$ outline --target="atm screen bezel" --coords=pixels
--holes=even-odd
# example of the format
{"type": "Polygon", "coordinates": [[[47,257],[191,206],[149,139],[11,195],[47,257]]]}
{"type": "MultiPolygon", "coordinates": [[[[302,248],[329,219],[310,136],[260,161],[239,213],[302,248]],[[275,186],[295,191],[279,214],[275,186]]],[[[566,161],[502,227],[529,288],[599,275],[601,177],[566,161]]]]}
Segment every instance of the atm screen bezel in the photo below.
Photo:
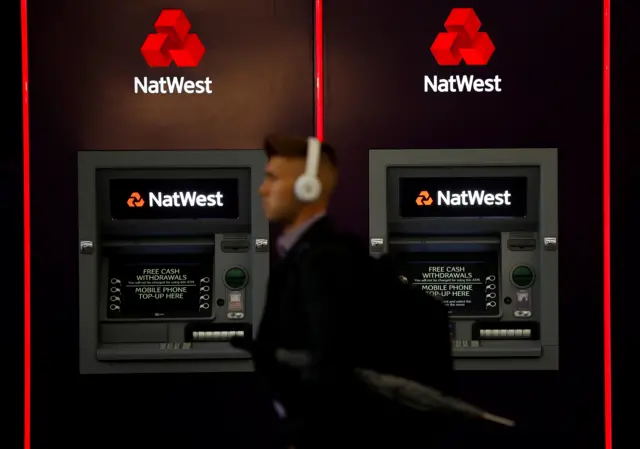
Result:
{"type": "Polygon", "coordinates": [[[415,234],[422,234],[427,228],[431,234],[442,232],[451,234],[462,233],[468,233],[471,229],[477,233],[507,231],[517,229],[525,231],[534,229],[539,220],[540,188],[540,172],[539,167],[532,166],[526,167],[453,167],[449,166],[415,167],[389,166],[387,170],[387,220],[391,229],[395,232],[415,234]],[[403,218],[400,214],[400,178],[422,178],[527,178],[527,212],[525,217],[429,217],[403,218]]]}
{"type": "MultiPolygon", "coordinates": [[[[109,279],[110,269],[110,265],[114,259],[123,259],[122,254],[115,257],[107,255],[103,259],[100,267],[99,298],[99,321],[103,323],[132,322],[187,322],[210,321],[215,314],[215,310],[213,298],[210,302],[210,306],[207,313],[204,313],[198,316],[194,314],[187,317],[177,316],[149,317],[111,317],[107,312],[107,308],[110,304],[108,290],[110,286],[109,279]]],[[[213,283],[211,285],[212,292],[215,291],[216,284],[215,273],[215,260],[213,252],[206,252],[191,254],[203,258],[210,257],[211,278],[213,283]]],[[[174,257],[180,257],[177,253],[174,257]]],[[[167,254],[168,257],[172,256],[167,254]]]]}
{"type": "MultiPolygon", "coordinates": [[[[197,266],[194,271],[200,271],[200,275],[209,279],[208,300],[198,300],[196,292],[196,298],[189,301],[191,307],[188,312],[184,309],[176,313],[170,313],[170,309],[165,309],[161,307],[143,314],[132,312],[119,314],[111,312],[108,309],[112,302],[106,300],[104,309],[106,319],[110,321],[189,321],[195,319],[210,318],[214,310],[215,281],[215,259],[212,253],[190,254],[168,254],[163,254],[111,255],[106,258],[105,263],[107,267],[107,279],[111,279],[114,272],[130,270],[135,265],[152,267],[162,265],[166,266],[171,265],[176,267],[197,266]],[[202,303],[208,303],[207,309],[198,309],[202,303]],[[167,312],[153,317],[152,312],[167,312]]],[[[122,306],[127,306],[126,295],[106,291],[115,285],[108,281],[104,293],[109,296],[116,295],[121,298],[116,304],[122,306]]],[[[197,290],[201,286],[197,282],[188,288],[197,290]]],[[[115,287],[122,289],[127,289],[124,281],[115,287]]],[[[161,300],[154,300],[155,304],[161,303],[161,300]]]]}
{"type": "MultiPolygon", "coordinates": [[[[500,252],[479,246],[474,250],[468,249],[463,251],[459,248],[453,251],[448,251],[441,249],[437,251],[427,250],[428,246],[424,246],[422,251],[398,251],[394,253],[394,257],[401,269],[404,276],[411,270],[410,265],[414,264],[421,265],[431,265],[435,264],[435,259],[443,257],[452,259],[458,257],[462,263],[481,263],[495,272],[496,280],[496,287],[495,291],[496,295],[496,307],[494,313],[455,313],[455,309],[447,306],[449,317],[453,320],[498,319],[502,318],[502,305],[500,301],[502,282],[501,274],[502,268],[500,252]]],[[[443,264],[450,264],[453,262],[442,261],[443,264]]],[[[439,292],[434,292],[430,294],[437,296],[439,292]]],[[[415,284],[409,279],[411,286],[415,284]]]]}

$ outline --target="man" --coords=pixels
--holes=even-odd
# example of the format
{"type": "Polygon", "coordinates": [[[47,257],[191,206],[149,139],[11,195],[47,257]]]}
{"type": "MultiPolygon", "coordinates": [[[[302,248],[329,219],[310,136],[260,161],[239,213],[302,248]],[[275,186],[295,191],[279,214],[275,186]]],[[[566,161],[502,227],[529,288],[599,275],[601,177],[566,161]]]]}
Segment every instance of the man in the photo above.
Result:
{"type": "Polygon", "coordinates": [[[303,139],[269,136],[264,146],[268,156],[265,181],[260,188],[265,214],[270,221],[280,225],[283,231],[275,246],[282,261],[271,270],[265,309],[257,338],[252,347],[257,374],[267,385],[288,438],[287,444],[298,449],[331,447],[342,444],[363,445],[374,444],[402,449],[399,439],[403,426],[396,420],[403,414],[394,409],[394,404],[381,401],[354,379],[353,369],[362,364],[374,327],[383,333],[384,325],[379,305],[371,304],[372,294],[367,289],[376,282],[370,278],[368,252],[353,238],[337,232],[325,214],[338,181],[338,169],[335,151],[328,144],[322,144],[318,176],[322,188],[317,200],[302,202],[295,194],[295,182],[305,171],[307,140],[303,139]],[[276,359],[278,349],[290,351],[306,351],[313,356],[308,368],[296,369],[276,359]]]}
{"type": "MultiPolygon", "coordinates": [[[[294,188],[297,179],[304,173],[307,153],[307,140],[270,135],[264,145],[268,158],[264,182],[260,188],[265,213],[270,222],[282,226],[282,233],[275,246],[282,261],[271,271],[266,304],[255,347],[256,370],[269,387],[274,398],[274,405],[286,427],[290,442],[298,449],[306,447],[318,447],[319,439],[315,434],[320,431],[326,436],[337,433],[338,425],[332,414],[330,397],[335,400],[349,383],[349,343],[341,317],[353,313],[354,291],[349,271],[354,269],[355,246],[344,241],[333,229],[326,215],[329,202],[336,186],[338,175],[335,150],[323,143],[318,171],[321,188],[318,200],[303,203],[296,196],[294,188]],[[275,354],[278,349],[313,351],[316,380],[304,379],[301,371],[276,361],[275,354]],[[337,240],[347,245],[337,245],[337,240]]],[[[339,441],[331,438],[321,439],[335,443],[339,441]]],[[[342,403],[336,403],[334,407],[343,407],[342,403]]]]}

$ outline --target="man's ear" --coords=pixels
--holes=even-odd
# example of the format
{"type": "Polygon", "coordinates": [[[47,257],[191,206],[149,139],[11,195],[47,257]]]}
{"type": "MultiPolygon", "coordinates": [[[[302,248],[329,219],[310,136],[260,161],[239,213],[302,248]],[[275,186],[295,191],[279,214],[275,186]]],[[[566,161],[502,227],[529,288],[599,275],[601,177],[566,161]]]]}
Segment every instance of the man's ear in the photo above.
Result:
{"type": "Polygon", "coordinates": [[[331,197],[337,187],[338,175],[337,169],[331,164],[325,156],[324,156],[320,167],[319,174],[323,189],[323,196],[331,197]]]}

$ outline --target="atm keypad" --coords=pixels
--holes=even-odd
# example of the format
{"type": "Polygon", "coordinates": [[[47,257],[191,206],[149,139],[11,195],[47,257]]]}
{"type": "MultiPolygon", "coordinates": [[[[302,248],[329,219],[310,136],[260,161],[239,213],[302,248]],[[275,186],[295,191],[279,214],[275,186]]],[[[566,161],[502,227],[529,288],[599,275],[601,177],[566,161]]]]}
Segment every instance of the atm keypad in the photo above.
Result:
{"type": "Polygon", "coordinates": [[[243,338],[245,334],[244,331],[198,331],[192,333],[192,337],[193,341],[228,341],[236,337],[243,338]]]}
{"type": "Polygon", "coordinates": [[[532,333],[531,329],[480,329],[480,337],[484,339],[526,339],[531,338],[532,333]]]}

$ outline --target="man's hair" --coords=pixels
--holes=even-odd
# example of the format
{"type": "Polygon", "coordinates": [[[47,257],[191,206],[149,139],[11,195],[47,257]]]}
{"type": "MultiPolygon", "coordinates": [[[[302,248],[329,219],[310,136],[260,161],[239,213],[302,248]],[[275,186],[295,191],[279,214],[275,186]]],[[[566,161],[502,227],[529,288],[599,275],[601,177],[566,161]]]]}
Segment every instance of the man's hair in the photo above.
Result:
{"type": "MultiPolygon", "coordinates": [[[[279,156],[287,158],[306,158],[307,154],[307,138],[290,137],[279,135],[270,135],[265,138],[264,144],[264,148],[269,159],[275,156],[279,156]]],[[[327,157],[332,166],[337,167],[337,157],[334,148],[325,143],[321,143],[321,153],[327,157]]]]}

